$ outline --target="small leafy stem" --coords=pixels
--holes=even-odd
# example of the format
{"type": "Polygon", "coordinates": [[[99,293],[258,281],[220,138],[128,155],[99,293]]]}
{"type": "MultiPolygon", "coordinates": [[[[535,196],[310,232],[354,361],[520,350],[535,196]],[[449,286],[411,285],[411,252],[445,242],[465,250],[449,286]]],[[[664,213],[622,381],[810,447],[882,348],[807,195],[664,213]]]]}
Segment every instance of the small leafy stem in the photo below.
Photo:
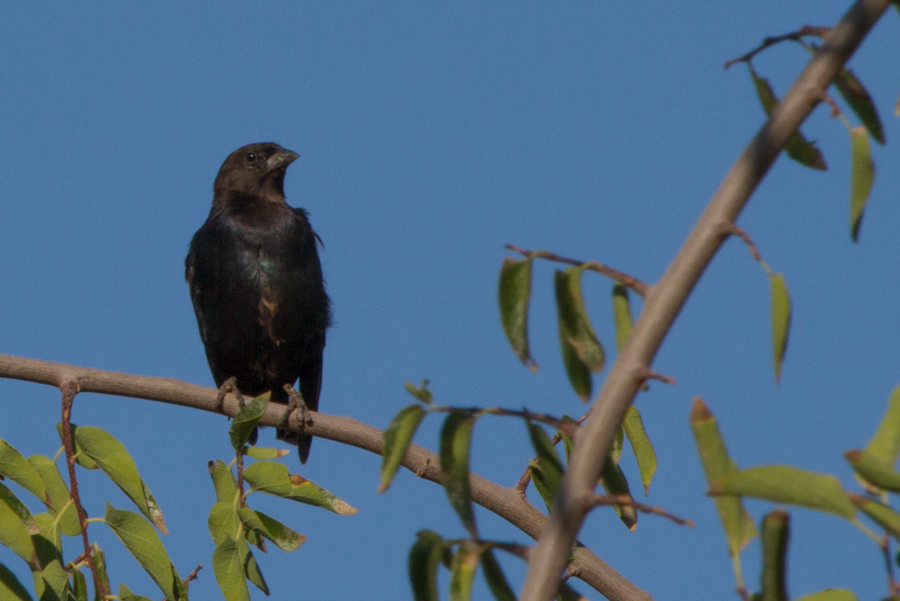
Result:
{"type": "Polygon", "coordinates": [[[796,31],[778,36],[768,37],[755,49],[739,57],[726,61],[723,68],[727,69],[733,65],[740,62],[750,62],[753,57],[767,48],[773,45],[786,41],[792,41],[802,43],[802,38],[808,36],[815,36],[823,39],[830,32],[831,28],[827,27],[813,26],[805,25],[796,31]]]}
{"type": "Polygon", "coordinates": [[[87,534],[88,518],[80,500],[75,469],[75,455],[71,432],[71,415],[75,397],[79,390],[77,382],[67,378],[60,386],[62,394],[62,435],[70,483],[71,499],[75,506],[78,515],[84,549],[83,556],[84,561],[91,571],[98,598],[105,598],[107,594],[94,563],[87,534]]]}
{"type": "Polygon", "coordinates": [[[586,262],[561,256],[544,250],[532,251],[526,250],[511,244],[506,244],[505,248],[511,251],[519,253],[528,258],[539,258],[551,261],[563,263],[579,267],[583,269],[594,271],[613,279],[633,290],[642,297],[646,297],[650,290],[651,286],[644,282],[632,276],[600,263],[592,261],[586,262]]]}
{"type": "Polygon", "coordinates": [[[548,414],[530,412],[526,410],[512,410],[496,407],[490,408],[477,408],[479,407],[466,408],[447,406],[429,406],[428,410],[432,412],[441,412],[445,413],[458,412],[469,414],[477,417],[483,415],[493,415],[517,417],[546,424],[573,437],[578,428],[576,422],[564,420],[548,414]]]}

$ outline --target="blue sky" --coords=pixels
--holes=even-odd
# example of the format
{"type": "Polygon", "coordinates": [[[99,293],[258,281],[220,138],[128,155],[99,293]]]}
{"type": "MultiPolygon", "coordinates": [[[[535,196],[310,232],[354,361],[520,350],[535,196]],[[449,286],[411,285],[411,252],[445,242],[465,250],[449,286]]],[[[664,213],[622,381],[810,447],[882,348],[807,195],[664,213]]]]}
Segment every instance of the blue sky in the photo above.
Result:
{"type": "MultiPolygon", "coordinates": [[[[287,201],[307,209],[325,245],[321,255],[336,318],[326,350],[321,410],[383,427],[410,399],[402,384],[427,377],[440,404],[501,406],[577,416],[584,408],[567,384],[559,354],[550,264],[536,266],[531,320],[532,350],[542,369],[531,376],[507,347],[497,315],[496,280],[506,243],[609,264],[652,283],[660,276],[729,166],[764,119],[744,67],[721,68],[769,35],[835,22],[850,3],[838,1],[741,1],[726,3],[380,3],[258,2],[16,4],[6,7],[0,29],[0,193],[1,353],[212,385],[182,274],[188,242],[208,213],[213,179],[224,157],[244,143],[273,140],[303,156],[287,171],[287,201]]],[[[705,486],[687,422],[691,400],[699,394],[710,405],[740,466],[783,462],[836,475],[856,490],[842,451],[865,445],[900,377],[899,255],[900,129],[893,113],[900,82],[884,57],[897,55],[898,19],[892,10],[850,63],[880,107],[889,146],[873,148],[878,176],[857,246],[850,242],[848,220],[849,159],[846,129],[820,107],[803,128],[822,150],[831,170],[812,173],[782,156],[740,219],[771,267],[785,273],[794,300],[793,328],[783,379],[776,386],[771,369],[767,278],[739,241],[728,241],[698,286],[653,365],[679,385],[653,384],[637,401],[661,461],[647,502],[698,522],[694,530],[642,515],[636,532],[628,533],[609,510],[595,512],[580,538],[633,582],[660,599],[729,598],[734,585],[725,542],[705,486]]],[[[377,497],[379,457],[317,439],[307,466],[288,465],[361,509],[351,518],[264,498],[257,506],[310,537],[293,555],[274,550],[258,560],[276,599],[287,595],[377,599],[409,598],[405,557],[418,529],[431,528],[451,538],[464,534],[441,489],[402,472],[390,492],[377,497]]],[[[166,515],[171,534],[164,539],[181,574],[206,565],[191,589],[195,599],[217,598],[206,518],[213,496],[205,462],[230,455],[225,418],[155,403],[86,394],[77,398],[74,422],[104,427],[127,444],[166,515]]],[[[850,587],[862,598],[885,596],[883,559],[868,538],[839,518],[795,510],[788,586],[793,597],[828,587],[850,587]]],[[[59,395],[49,387],[0,380],[1,436],[26,454],[55,454],[59,395]]],[[[513,485],[531,454],[521,422],[485,417],[475,429],[473,468],[496,482],[513,485]]],[[[785,44],[754,62],[781,94],[806,61],[805,50],[785,44]]],[[[588,274],[584,288],[598,334],[614,356],[609,281],[588,274]]],[[[115,557],[111,580],[153,597],[152,583],[101,527],[90,531],[115,557]]],[[[125,498],[92,473],[83,477],[89,511],[98,516],[106,499],[125,507],[125,498]]],[[[527,543],[525,535],[479,509],[484,536],[527,543]]],[[[744,553],[747,583],[758,586],[758,544],[744,553]]],[[[416,440],[434,449],[441,419],[427,420],[416,440]]],[[[511,579],[520,584],[524,568],[505,561],[511,579]]],[[[748,503],[757,520],[772,506],[748,503]]],[[[0,549],[0,561],[19,568],[10,553],[0,549]]],[[[634,465],[623,463],[636,489],[634,465]]]]}

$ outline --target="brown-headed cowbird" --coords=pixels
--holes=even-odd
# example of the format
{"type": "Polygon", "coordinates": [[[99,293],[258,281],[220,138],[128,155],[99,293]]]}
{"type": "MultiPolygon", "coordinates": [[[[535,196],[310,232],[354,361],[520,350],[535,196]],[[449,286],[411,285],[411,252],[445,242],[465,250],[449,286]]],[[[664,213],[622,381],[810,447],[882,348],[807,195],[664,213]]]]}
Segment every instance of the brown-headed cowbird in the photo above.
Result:
{"type": "MultiPolygon", "coordinates": [[[[185,263],[186,276],[205,351],[216,385],[220,387],[230,378],[235,377],[239,391],[254,397],[271,390],[271,401],[288,404],[289,397],[283,386],[297,381],[306,407],[316,411],[322,382],[323,351],[330,322],[330,302],[325,290],[316,244],[318,237],[311,227],[305,210],[287,205],[282,187],[287,166],[300,156],[271,142],[246,145],[228,156],[215,179],[212,208],[206,221],[193,237],[185,263]]],[[[278,437],[298,445],[300,461],[306,463],[312,437],[279,430],[278,437]]]]}

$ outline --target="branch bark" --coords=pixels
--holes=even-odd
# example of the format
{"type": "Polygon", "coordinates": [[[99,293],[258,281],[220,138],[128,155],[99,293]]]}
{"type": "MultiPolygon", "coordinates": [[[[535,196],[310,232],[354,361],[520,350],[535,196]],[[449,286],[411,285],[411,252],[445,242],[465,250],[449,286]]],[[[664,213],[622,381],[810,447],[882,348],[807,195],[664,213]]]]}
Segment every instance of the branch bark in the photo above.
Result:
{"type": "Polygon", "coordinates": [[[530,554],[529,568],[520,601],[549,601],[554,596],[572,546],[585,516],[581,500],[593,492],[618,427],[641,385],[640,373],[649,369],[656,352],[697,282],[726,238],[721,233],[722,225],[734,222],[756,188],[778,156],[791,133],[795,131],[823,97],[825,90],[889,5],[889,0],[858,0],[835,27],[761,129],[737,159],[677,255],[659,282],[648,294],[644,308],[625,347],[612,368],[575,440],[575,449],[554,504],[546,529],[530,554]]]}
{"type": "MultiPolygon", "coordinates": [[[[76,384],[80,393],[92,392],[155,401],[232,416],[239,412],[239,402],[230,392],[221,402],[218,390],[171,379],[127,374],[0,354],[0,377],[28,381],[56,387],[76,384]]],[[[470,475],[472,497],[475,502],[501,517],[536,540],[548,518],[512,488],[503,487],[474,473],[470,475]]],[[[612,601],[653,601],[650,596],[630,582],[586,547],[579,545],[579,554],[571,566],[578,577],[612,601]]],[[[352,418],[311,412],[312,423],[305,427],[304,433],[346,444],[378,454],[383,452],[383,431],[352,418]]],[[[439,458],[436,454],[418,445],[412,444],[404,459],[402,465],[420,477],[436,483],[442,483],[439,458]]],[[[271,404],[259,423],[266,426],[296,429],[293,420],[289,426],[283,423],[285,406],[271,404]]]]}

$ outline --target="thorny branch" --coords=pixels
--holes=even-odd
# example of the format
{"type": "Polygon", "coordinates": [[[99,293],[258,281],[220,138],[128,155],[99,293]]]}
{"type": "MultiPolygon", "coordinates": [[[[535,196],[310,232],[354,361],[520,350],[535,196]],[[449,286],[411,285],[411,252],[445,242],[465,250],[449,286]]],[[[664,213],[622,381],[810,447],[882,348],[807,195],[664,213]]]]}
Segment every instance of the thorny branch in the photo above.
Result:
{"type": "Polygon", "coordinates": [[[764,39],[760,46],[742,56],[726,61],[723,68],[727,69],[738,62],[748,62],[757,54],[771,46],[786,41],[791,41],[800,42],[804,36],[813,36],[825,38],[832,29],[828,27],[821,27],[805,25],[797,31],[779,36],[768,37],[764,39]]]}

